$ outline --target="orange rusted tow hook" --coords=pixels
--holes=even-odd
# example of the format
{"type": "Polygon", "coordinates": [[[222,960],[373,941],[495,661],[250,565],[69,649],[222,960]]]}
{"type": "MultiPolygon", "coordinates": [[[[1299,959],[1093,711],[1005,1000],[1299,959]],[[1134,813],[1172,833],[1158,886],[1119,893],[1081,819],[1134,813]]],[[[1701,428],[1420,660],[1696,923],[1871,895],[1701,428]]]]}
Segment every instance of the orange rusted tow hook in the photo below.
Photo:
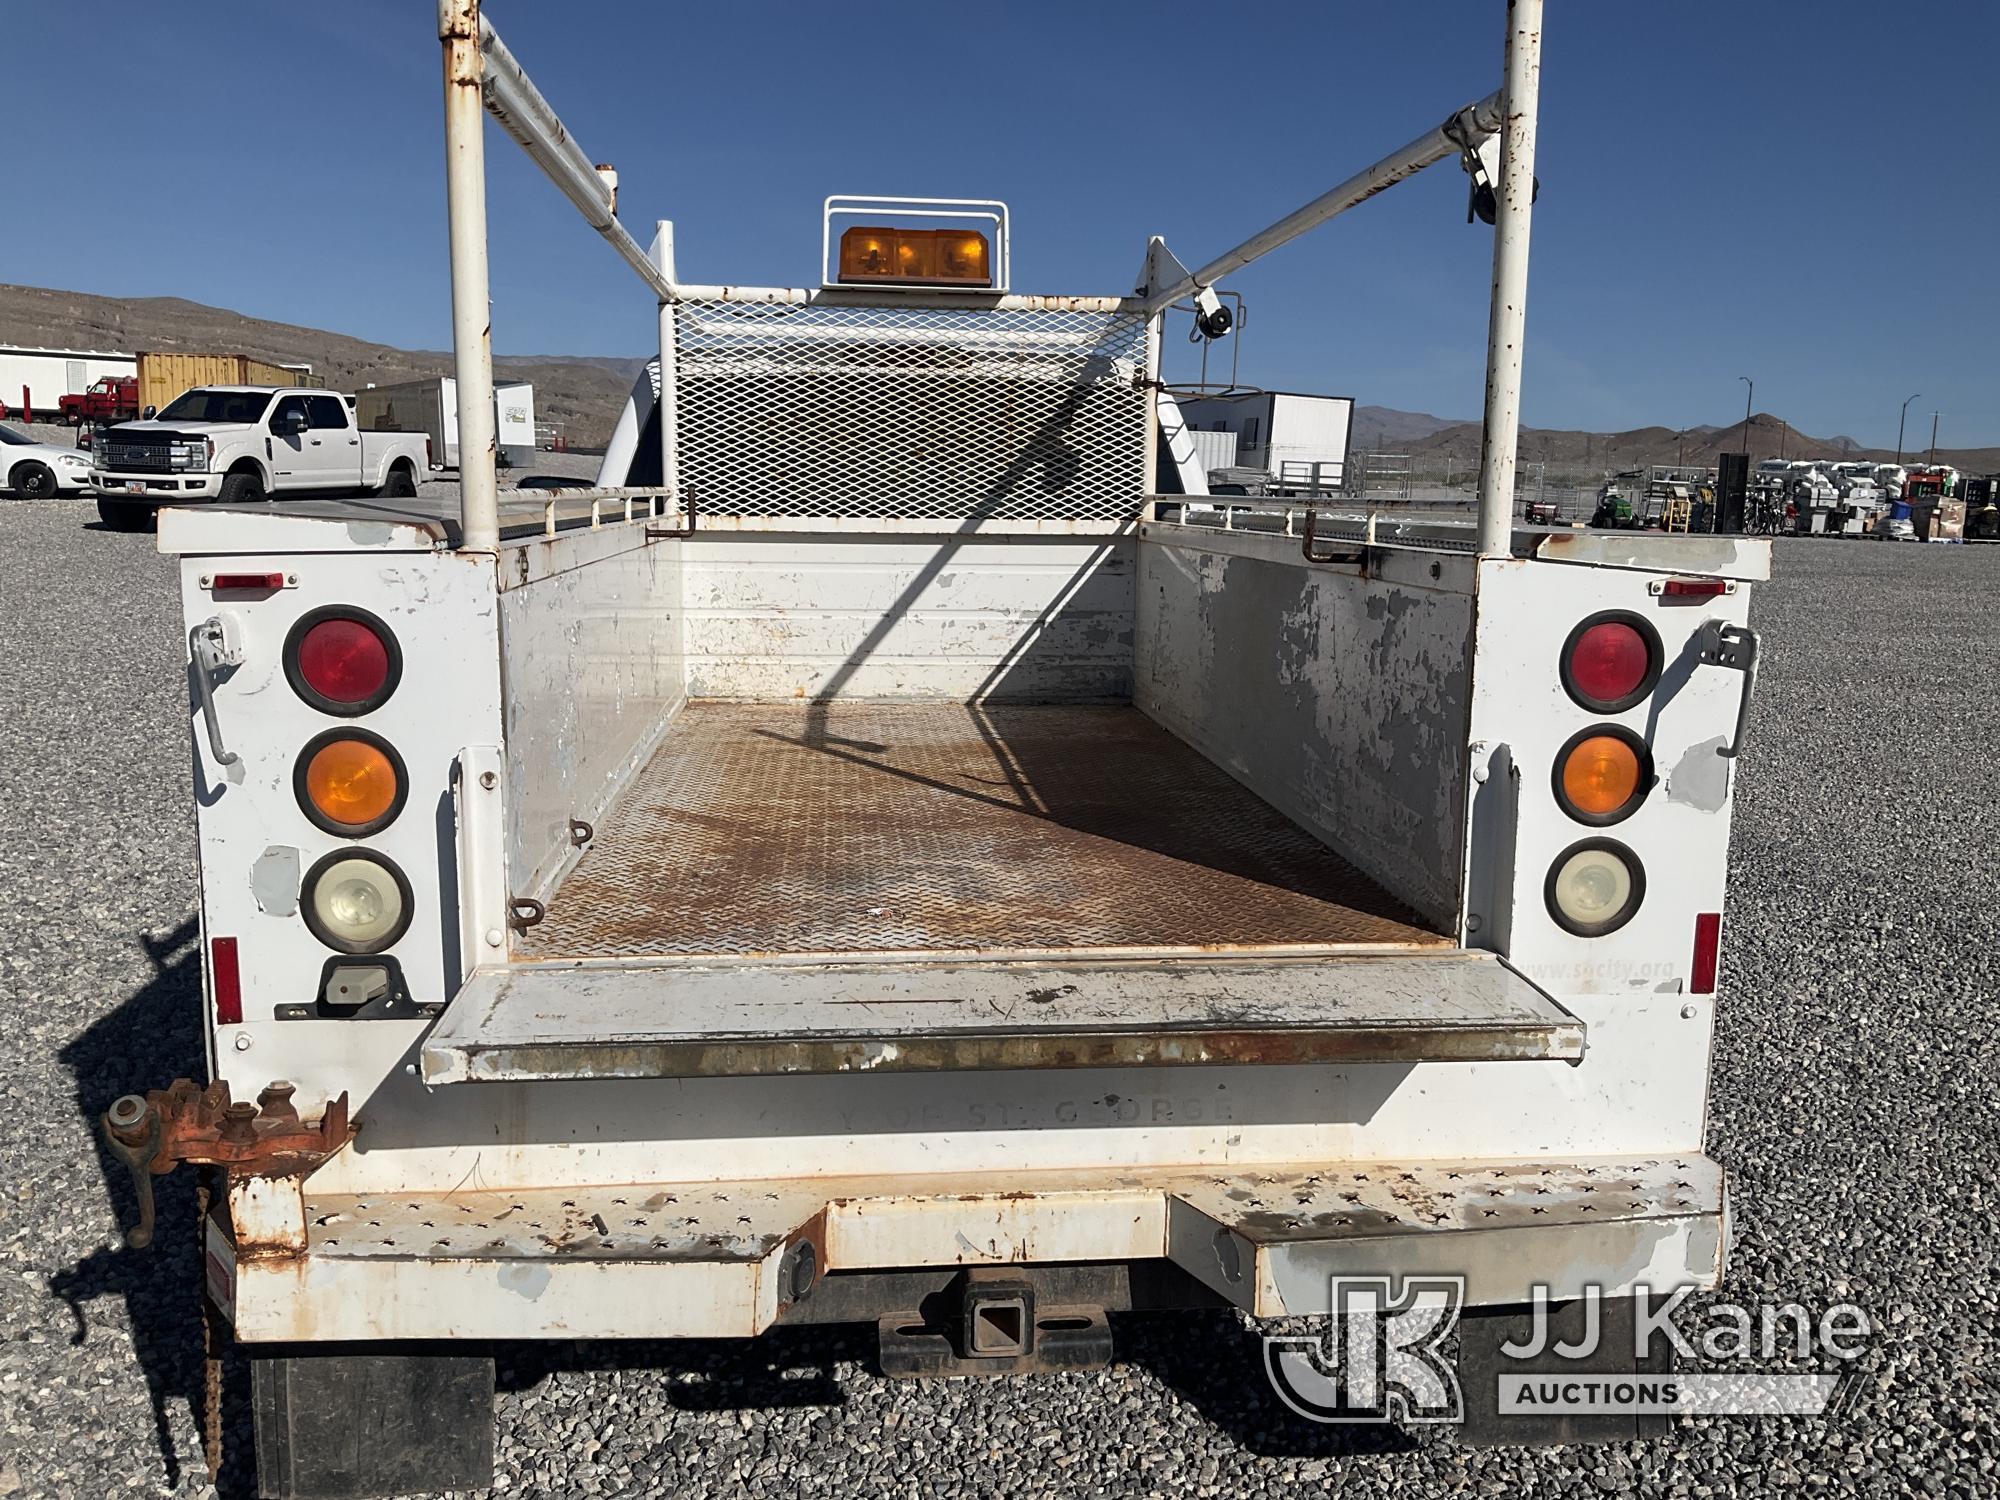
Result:
{"type": "Polygon", "coordinates": [[[228,1082],[218,1081],[204,1089],[184,1077],[163,1090],[120,1096],[103,1116],[102,1126],[109,1149],[130,1169],[140,1209],[139,1223],[125,1234],[128,1246],[143,1249],[153,1239],[155,1208],[152,1178],[169,1172],[182,1161],[223,1167],[231,1177],[306,1175],[344,1147],[355,1135],[345,1091],[331,1101],[317,1123],[303,1122],[292,1102],[293,1084],[276,1080],[261,1090],[256,1103],[232,1102],[228,1082]]]}

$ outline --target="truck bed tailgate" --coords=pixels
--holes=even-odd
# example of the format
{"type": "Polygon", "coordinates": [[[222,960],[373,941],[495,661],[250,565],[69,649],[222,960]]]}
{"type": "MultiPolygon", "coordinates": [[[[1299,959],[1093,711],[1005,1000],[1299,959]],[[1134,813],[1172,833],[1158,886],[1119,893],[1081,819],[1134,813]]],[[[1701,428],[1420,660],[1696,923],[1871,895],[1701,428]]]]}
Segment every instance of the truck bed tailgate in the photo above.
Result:
{"type": "Polygon", "coordinates": [[[1582,1058],[1583,1024],[1491,954],[1451,950],[1435,954],[1130,960],[773,964],[523,965],[477,972],[422,1045],[422,1073],[429,1084],[515,1080],[1272,1063],[1582,1058]]]}

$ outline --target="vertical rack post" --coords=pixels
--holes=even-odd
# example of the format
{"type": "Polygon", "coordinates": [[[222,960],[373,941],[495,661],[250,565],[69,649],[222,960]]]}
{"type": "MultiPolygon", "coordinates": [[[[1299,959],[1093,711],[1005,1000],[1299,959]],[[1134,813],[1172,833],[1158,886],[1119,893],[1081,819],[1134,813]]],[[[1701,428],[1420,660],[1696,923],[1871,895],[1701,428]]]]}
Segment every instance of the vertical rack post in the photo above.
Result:
{"type": "Polygon", "coordinates": [[[472,551],[496,551],[498,546],[496,429],[492,369],[483,136],[485,114],[479,0],[439,0],[439,33],[444,47],[446,160],[461,498],[461,548],[472,551]]]}
{"type": "Polygon", "coordinates": [[[1501,180],[1498,185],[1481,467],[1478,549],[1480,556],[1511,555],[1514,488],[1517,459],[1544,0],[1509,0],[1502,115],[1501,180]]]}
{"type": "MultiPolygon", "coordinates": [[[[678,481],[677,303],[664,297],[659,301],[658,324],[659,352],[659,383],[657,409],[660,416],[661,484],[669,493],[677,516],[685,517],[687,507],[678,481]]],[[[671,221],[656,221],[656,233],[648,257],[667,283],[673,283],[675,275],[674,231],[671,221]]]]}

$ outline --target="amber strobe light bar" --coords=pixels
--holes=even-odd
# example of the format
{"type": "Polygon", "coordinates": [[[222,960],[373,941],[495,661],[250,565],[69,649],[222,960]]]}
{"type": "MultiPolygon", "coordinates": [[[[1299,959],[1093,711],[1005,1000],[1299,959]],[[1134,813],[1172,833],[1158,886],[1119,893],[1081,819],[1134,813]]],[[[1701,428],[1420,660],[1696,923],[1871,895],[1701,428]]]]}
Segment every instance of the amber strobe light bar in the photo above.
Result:
{"type": "Polygon", "coordinates": [[[989,245],[985,235],[975,230],[935,230],[883,228],[855,226],[842,232],[837,280],[844,284],[873,283],[989,288],[992,283],[989,245]]]}
{"type": "Polygon", "coordinates": [[[1007,206],[997,201],[836,196],[826,199],[823,217],[823,270],[825,286],[866,286],[922,290],[1006,292],[1008,280],[1009,238],[1007,206]]]}

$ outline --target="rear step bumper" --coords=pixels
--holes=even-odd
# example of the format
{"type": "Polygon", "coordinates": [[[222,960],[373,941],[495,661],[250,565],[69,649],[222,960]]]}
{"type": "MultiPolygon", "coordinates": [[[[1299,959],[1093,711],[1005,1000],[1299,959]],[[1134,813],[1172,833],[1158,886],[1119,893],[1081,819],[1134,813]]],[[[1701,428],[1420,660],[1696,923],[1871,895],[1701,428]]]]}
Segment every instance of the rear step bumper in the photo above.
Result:
{"type": "Polygon", "coordinates": [[[237,1256],[221,1219],[209,1221],[209,1287],[244,1339],[255,1341],[488,1338],[751,1337],[780,1320],[830,1271],[1168,1260],[1242,1310],[1263,1318],[1327,1312],[1331,1276],[1392,1274],[1463,1275],[1469,1306],[1527,1302],[1538,1284],[1559,1300],[1597,1286],[1607,1297],[1717,1283],[1726,1235],[1724,1177],[1715,1162],[1694,1153],[1669,1157],[1402,1164],[1349,1163],[1222,1172],[786,1181],[350,1196],[303,1192],[305,1252],[237,1256]]]}
{"type": "Polygon", "coordinates": [[[672,962],[614,966],[526,965],[480,970],[468,981],[422,1045],[425,1083],[902,1071],[967,1071],[1157,1065],[1582,1059],[1584,1024],[1491,953],[1436,950],[1391,953],[1065,960],[774,963],[672,962]]]}

